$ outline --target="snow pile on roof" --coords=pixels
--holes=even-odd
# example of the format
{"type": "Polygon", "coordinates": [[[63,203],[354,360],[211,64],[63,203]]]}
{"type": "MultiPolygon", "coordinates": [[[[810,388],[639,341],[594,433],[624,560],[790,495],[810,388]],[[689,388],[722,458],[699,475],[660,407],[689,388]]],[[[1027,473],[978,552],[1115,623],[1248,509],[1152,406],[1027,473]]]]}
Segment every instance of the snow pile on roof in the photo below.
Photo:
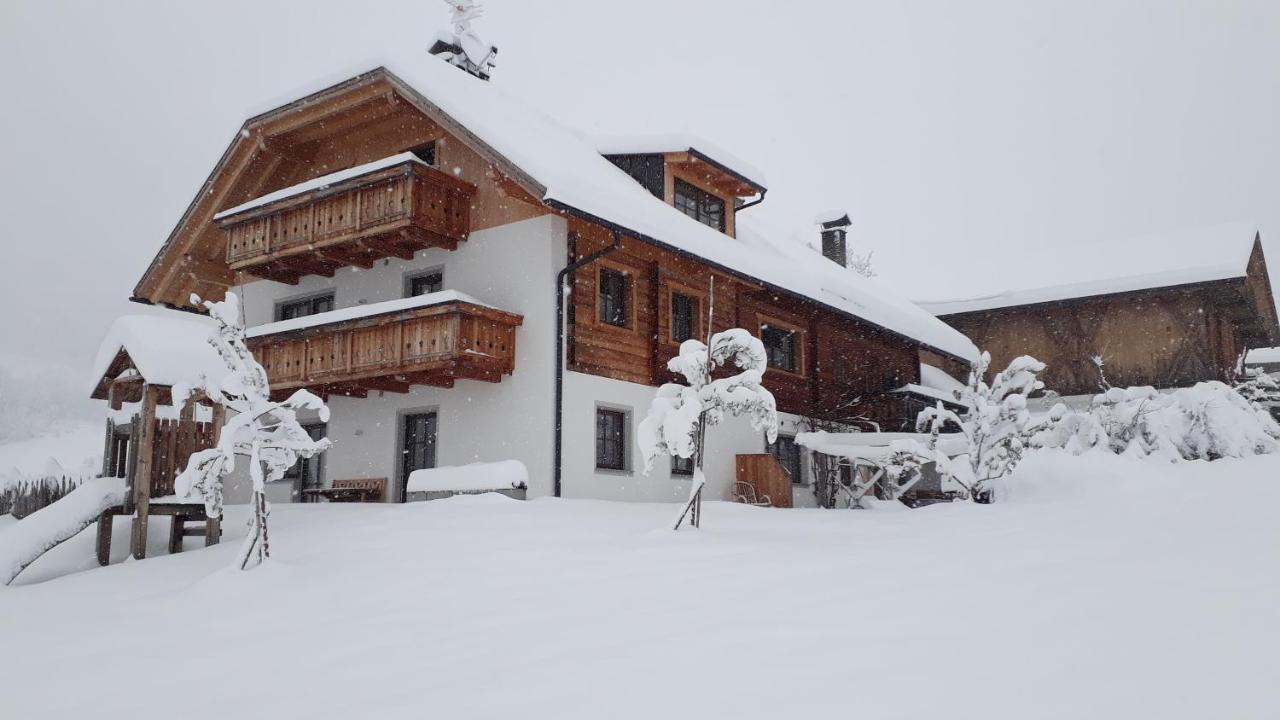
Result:
{"type": "Polygon", "coordinates": [[[1037,253],[1035,269],[1022,276],[1028,283],[1040,278],[1052,278],[1053,284],[1004,291],[960,299],[920,301],[920,305],[936,315],[945,315],[1190,284],[1244,277],[1258,230],[1253,223],[1230,223],[1132,239],[1128,241],[1069,245],[1052,258],[1037,253]],[[1136,269],[1141,273],[1127,274],[1136,269]]]}
{"type": "Polygon", "coordinates": [[[193,315],[174,312],[167,315],[136,315],[122,316],[115,321],[100,346],[93,367],[92,381],[95,388],[109,370],[117,355],[123,350],[148,384],[167,386],[184,385],[194,387],[203,387],[202,378],[218,381],[229,372],[226,364],[209,342],[217,330],[213,322],[193,315]]]}
{"type": "Polygon", "coordinates": [[[406,162],[415,162],[426,165],[423,161],[411,152],[406,152],[354,167],[332,173],[273,192],[216,214],[213,219],[218,220],[286,199],[314,191],[322,190],[346,180],[406,162]]]}
{"type": "Polygon", "coordinates": [[[496,309],[464,293],[453,290],[446,290],[438,292],[378,303],[361,305],[258,326],[247,330],[246,337],[253,338],[295,331],[317,326],[356,320],[368,317],[449,303],[463,303],[485,308],[496,309]]]}
{"type": "Polygon", "coordinates": [[[701,137],[686,133],[601,136],[594,138],[595,149],[602,155],[621,155],[690,152],[700,155],[744,178],[762,188],[767,187],[765,175],[757,168],[721,147],[701,137]]]}
{"type": "MultiPolygon", "coordinates": [[[[893,432],[875,433],[834,433],[819,431],[798,434],[795,439],[796,443],[810,450],[827,455],[872,461],[881,461],[902,450],[918,451],[930,441],[930,434],[893,432]]],[[[954,457],[968,452],[968,445],[961,434],[940,434],[938,448],[949,456],[954,457]]]]}
{"type": "Polygon", "coordinates": [[[514,460],[417,470],[411,473],[408,482],[407,491],[411,493],[432,492],[480,492],[527,488],[529,476],[526,468],[522,462],[514,460]]]}
{"type": "Polygon", "coordinates": [[[1270,348],[1261,348],[1250,350],[1247,355],[1245,360],[1246,364],[1263,364],[1280,363],[1280,347],[1272,347],[1270,348]]]}
{"type": "MultiPolygon", "coordinates": [[[[416,53],[363,67],[364,73],[383,67],[476,136],[543,188],[543,200],[608,222],[653,243],[698,256],[709,263],[814,300],[841,313],[858,317],[948,355],[973,360],[978,352],[970,340],[889,288],[861,277],[802,248],[786,258],[770,252],[757,252],[690,218],[655,197],[601,155],[600,148],[538,110],[502,93],[492,82],[484,82],[434,58],[416,53]]],[[[314,89],[321,90],[360,73],[356,71],[314,89]]]]}

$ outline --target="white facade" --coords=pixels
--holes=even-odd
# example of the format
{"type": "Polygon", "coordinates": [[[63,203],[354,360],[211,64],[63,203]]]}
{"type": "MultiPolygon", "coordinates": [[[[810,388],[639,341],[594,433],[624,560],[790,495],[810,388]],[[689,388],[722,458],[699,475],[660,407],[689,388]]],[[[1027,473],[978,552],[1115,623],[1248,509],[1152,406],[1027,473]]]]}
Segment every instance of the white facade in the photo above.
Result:
{"type": "MultiPolygon", "coordinates": [[[[335,445],[325,453],[323,479],[327,485],[335,479],[387,478],[391,501],[400,501],[403,415],[429,411],[437,414],[436,465],[449,466],[515,459],[524,463],[530,474],[529,498],[553,495],[553,427],[554,407],[555,279],[567,259],[567,229],[563,219],[550,215],[473,233],[456,251],[437,249],[421,250],[412,261],[380,260],[374,269],[343,268],[332,278],[308,276],[295,286],[259,280],[241,287],[247,324],[251,327],[274,322],[277,304],[333,291],[336,310],[404,298],[408,278],[427,270],[442,269],[444,289],[461,291],[499,309],[523,315],[524,322],[517,330],[515,372],[496,383],[460,379],[453,388],[417,386],[408,394],[373,392],[366,398],[330,397],[331,418],[325,431],[335,445]]],[[[635,445],[635,432],[656,392],[654,387],[566,371],[563,443],[563,497],[672,503],[687,498],[689,480],[671,474],[669,463],[660,461],[647,477],[635,445]],[[628,470],[622,471],[597,470],[595,459],[595,408],[623,409],[628,415],[628,470]]],[[[709,432],[706,469],[710,499],[731,499],[737,454],[766,452],[765,438],[744,419],[732,418],[709,432]]],[[[246,502],[251,491],[246,478],[234,477],[226,483],[227,502],[246,502]]],[[[268,490],[272,502],[289,502],[291,483],[279,482],[268,490]]],[[[797,485],[795,503],[811,502],[811,493],[797,485]]],[[[795,418],[783,416],[784,432],[793,433],[795,418]]]]}

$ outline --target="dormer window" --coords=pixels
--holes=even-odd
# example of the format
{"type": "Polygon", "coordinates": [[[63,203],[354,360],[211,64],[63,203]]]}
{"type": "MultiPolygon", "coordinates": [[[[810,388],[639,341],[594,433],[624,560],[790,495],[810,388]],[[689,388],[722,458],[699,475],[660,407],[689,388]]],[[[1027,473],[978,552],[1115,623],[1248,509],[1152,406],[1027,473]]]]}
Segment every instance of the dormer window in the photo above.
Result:
{"type": "Polygon", "coordinates": [[[716,196],[680,179],[676,179],[674,190],[674,206],[683,213],[699,222],[716,229],[721,232],[725,232],[725,201],[716,196]]]}

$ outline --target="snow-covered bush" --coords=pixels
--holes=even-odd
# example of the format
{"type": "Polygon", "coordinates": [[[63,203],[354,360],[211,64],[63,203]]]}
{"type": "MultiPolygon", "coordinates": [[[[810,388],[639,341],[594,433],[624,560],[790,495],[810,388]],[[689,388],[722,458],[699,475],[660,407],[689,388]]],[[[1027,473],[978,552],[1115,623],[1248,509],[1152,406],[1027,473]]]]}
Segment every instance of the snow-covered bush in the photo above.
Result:
{"type": "Polygon", "coordinates": [[[668,369],[686,378],[687,384],[667,383],[659,389],[646,418],[639,427],[637,441],[644,461],[645,473],[650,472],[657,456],[675,456],[694,460],[694,475],[689,504],[695,515],[693,524],[697,526],[697,512],[705,477],[703,473],[706,427],[720,424],[727,415],[747,415],[757,430],[764,430],[770,443],[776,441],[778,423],[775,398],[761,383],[767,367],[767,357],[762,342],[745,330],[736,328],[713,335],[709,345],[693,339],[682,342],[679,355],[668,362],[668,369]],[[713,373],[731,361],[740,370],[736,375],[713,379],[713,373]]]}
{"type": "Polygon", "coordinates": [[[223,479],[234,470],[236,455],[247,456],[254,490],[249,532],[236,562],[243,570],[254,556],[260,562],[269,556],[267,525],[269,510],[264,483],[279,480],[301,458],[310,458],[329,448],[329,439],[314,440],[297,420],[296,412],[304,409],[318,411],[321,420],[327,421],[329,412],[322,400],[307,390],[299,390],[283,402],[272,402],[266,372],[245,345],[245,329],[240,317],[238,296],[228,292],[223,302],[203,302],[195,295],[192,303],[204,306],[218,325],[219,332],[209,340],[231,371],[217,383],[211,378],[203,378],[203,388],[174,388],[174,404],[182,402],[184,393],[200,389],[213,401],[223,405],[230,411],[216,446],[193,454],[176,481],[177,493],[189,497],[198,495],[204,499],[208,518],[221,518],[223,506],[223,479]]]}
{"type": "Polygon", "coordinates": [[[1071,411],[1061,404],[1053,407],[1048,420],[1034,439],[1036,447],[1063,448],[1078,455],[1095,448],[1140,457],[1156,457],[1172,461],[1201,459],[1206,460],[1271,453],[1280,450],[1280,427],[1267,411],[1225,383],[1213,381],[1163,394],[1150,387],[1112,388],[1094,397],[1087,411],[1071,411]]]}
{"type": "Polygon", "coordinates": [[[968,444],[966,469],[957,468],[954,462],[939,465],[939,470],[969,489],[971,497],[978,502],[987,503],[995,499],[995,485],[1019,463],[1030,438],[1031,417],[1027,407],[1027,395],[1045,386],[1036,376],[1046,368],[1043,363],[1029,356],[1022,356],[1015,359],[988,384],[984,379],[991,362],[990,354],[984,351],[971,370],[967,387],[960,394],[959,401],[969,409],[962,415],[948,409],[940,401],[936,407],[923,410],[917,418],[917,430],[927,430],[936,438],[943,427],[949,424],[957,426],[968,444]]]}

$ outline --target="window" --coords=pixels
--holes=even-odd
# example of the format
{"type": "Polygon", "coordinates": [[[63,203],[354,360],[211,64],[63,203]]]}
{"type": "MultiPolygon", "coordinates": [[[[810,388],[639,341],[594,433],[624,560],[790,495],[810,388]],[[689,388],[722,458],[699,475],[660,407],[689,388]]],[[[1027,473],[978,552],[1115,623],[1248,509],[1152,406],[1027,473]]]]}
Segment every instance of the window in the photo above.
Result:
{"type": "Polygon", "coordinates": [[[699,312],[699,299],[683,294],[673,292],[671,296],[671,338],[673,342],[679,343],[696,337],[697,319],[699,312]]]}
{"type": "Polygon", "coordinates": [[[765,347],[769,367],[793,373],[798,372],[797,351],[797,332],[786,328],[763,325],[761,329],[761,339],[765,347]]]}
{"type": "Polygon", "coordinates": [[[289,320],[331,311],[334,309],[334,301],[335,297],[333,293],[324,294],[303,299],[284,302],[277,305],[276,314],[276,321],[289,320]]]}
{"type": "Polygon", "coordinates": [[[723,232],[725,231],[725,201],[682,180],[675,179],[674,204],[678,210],[699,222],[723,232]]]}
{"type": "MultiPolygon", "coordinates": [[[[322,453],[310,458],[301,458],[282,476],[282,481],[291,482],[293,499],[305,503],[318,501],[316,495],[305,491],[323,488],[323,468],[324,454],[322,453]]],[[[322,423],[315,424],[303,424],[303,428],[314,441],[325,437],[328,427],[322,423]]]]}
{"type": "Polygon", "coordinates": [[[437,269],[409,276],[406,281],[406,292],[408,297],[415,297],[443,291],[443,270],[437,269]]]}
{"type": "Polygon", "coordinates": [[[608,268],[602,268],[599,275],[599,319],[601,323],[621,327],[627,327],[629,323],[628,310],[628,283],[626,275],[622,272],[608,268]]]}
{"type": "Polygon", "coordinates": [[[434,166],[436,163],[436,142],[431,142],[416,148],[410,151],[420,160],[426,164],[434,166]]]}
{"type": "Polygon", "coordinates": [[[694,472],[694,460],[691,458],[684,458],[673,455],[671,459],[671,475],[676,476],[691,476],[694,472]]]}
{"type": "Polygon", "coordinates": [[[596,408],[596,469],[620,471],[626,470],[626,449],[628,414],[622,410],[596,408]]]}
{"type": "Polygon", "coordinates": [[[793,484],[804,484],[801,456],[801,448],[795,441],[795,437],[779,435],[776,442],[771,445],[769,450],[787,472],[793,484]]]}

